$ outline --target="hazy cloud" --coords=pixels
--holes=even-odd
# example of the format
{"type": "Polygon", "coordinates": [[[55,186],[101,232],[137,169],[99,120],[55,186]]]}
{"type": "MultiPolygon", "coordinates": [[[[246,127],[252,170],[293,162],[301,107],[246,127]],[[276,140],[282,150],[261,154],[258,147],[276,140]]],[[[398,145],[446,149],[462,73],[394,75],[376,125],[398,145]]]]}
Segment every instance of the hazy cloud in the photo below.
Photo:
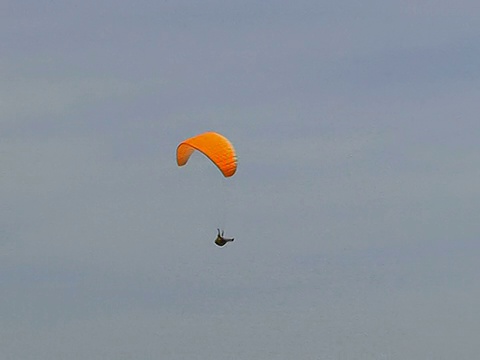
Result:
{"type": "Polygon", "coordinates": [[[0,286],[0,354],[7,359],[148,359],[165,358],[306,359],[473,359],[478,352],[478,294],[479,175],[478,68],[478,13],[475,1],[344,2],[288,1],[138,1],[134,3],[107,0],[75,4],[52,2],[5,2],[0,5],[1,60],[0,67],[0,181],[0,286]],[[226,182],[206,159],[196,155],[185,168],[175,166],[175,149],[180,140],[211,129],[229,136],[239,153],[239,170],[226,182]],[[237,240],[223,249],[216,248],[213,241],[219,225],[237,240]]]}

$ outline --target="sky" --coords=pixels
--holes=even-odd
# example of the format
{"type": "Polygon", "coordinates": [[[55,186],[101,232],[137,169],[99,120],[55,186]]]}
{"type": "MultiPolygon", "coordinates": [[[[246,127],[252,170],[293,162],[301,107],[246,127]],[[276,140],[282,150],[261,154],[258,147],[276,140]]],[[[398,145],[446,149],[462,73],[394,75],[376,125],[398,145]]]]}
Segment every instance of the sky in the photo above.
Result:
{"type": "Polygon", "coordinates": [[[419,359],[473,359],[478,357],[480,274],[480,121],[480,23],[477,0],[400,1],[311,1],[147,0],[23,1],[3,0],[0,5],[0,349],[2,359],[28,360],[133,359],[419,359]],[[228,137],[236,147],[239,163],[236,175],[226,180],[206,158],[195,154],[185,168],[176,167],[175,148],[181,140],[205,131],[216,131],[228,137]],[[213,244],[218,226],[236,241],[220,249],[213,244]]]}

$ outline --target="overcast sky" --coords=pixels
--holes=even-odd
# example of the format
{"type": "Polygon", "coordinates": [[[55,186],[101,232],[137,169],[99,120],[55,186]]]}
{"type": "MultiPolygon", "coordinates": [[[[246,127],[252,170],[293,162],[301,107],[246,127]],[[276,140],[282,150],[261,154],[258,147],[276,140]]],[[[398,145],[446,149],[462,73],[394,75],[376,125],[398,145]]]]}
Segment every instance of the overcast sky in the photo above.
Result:
{"type": "Polygon", "coordinates": [[[3,0],[0,4],[0,358],[20,360],[219,359],[399,359],[476,359],[479,353],[480,245],[480,22],[478,0],[311,1],[147,0],[21,1],[3,0]],[[234,177],[226,180],[204,157],[195,155],[184,169],[176,167],[175,148],[181,140],[210,129],[226,135],[238,150],[239,168],[234,177]],[[213,242],[219,225],[236,241],[220,249],[213,242]]]}

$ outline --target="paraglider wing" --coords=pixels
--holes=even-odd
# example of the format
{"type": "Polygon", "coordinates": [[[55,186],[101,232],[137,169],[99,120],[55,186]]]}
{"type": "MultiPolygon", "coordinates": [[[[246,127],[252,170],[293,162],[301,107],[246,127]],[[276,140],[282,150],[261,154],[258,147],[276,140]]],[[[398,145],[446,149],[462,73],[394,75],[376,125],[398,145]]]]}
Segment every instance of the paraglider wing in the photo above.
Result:
{"type": "Polygon", "coordinates": [[[235,151],[233,146],[227,138],[215,132],[207,132],[185,140],[178,145],[177,150],[177,162],[178,166],[182,166],[186,164],[194,151],[198,150],[210,159],[215,164],[225,177],[230,177],[236,172],[237,166],[237,160],[235,151]]]}

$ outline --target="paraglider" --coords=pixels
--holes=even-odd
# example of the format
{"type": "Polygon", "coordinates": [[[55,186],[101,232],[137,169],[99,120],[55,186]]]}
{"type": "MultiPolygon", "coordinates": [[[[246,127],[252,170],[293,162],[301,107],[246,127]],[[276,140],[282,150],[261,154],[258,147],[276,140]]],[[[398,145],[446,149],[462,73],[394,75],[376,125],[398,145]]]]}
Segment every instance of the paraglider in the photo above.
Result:
{"type": "MultiPolygon", "coordinates": [[[[178,145],[176,153],[176,158],[178,166],[182,166],[186,165],[194,151],[199,151],[212,161],[226,179],[234,175],[237,169],[237,159],[235,149],[229,140],[222,135],[215,132],[206,132],[187,139],[183,141],[178,145]]],[[[228,242],[232,242],[234,238],[223,238],[223,230],[217,229],[218,232],[215,244],[219,246],[223,246],[228,242]]]]}
{"type": "Polygon", "coordinates": [[[215,244],[221,247],[225,245],[228,242],[233,242],[234,240],[234,238],[226,238],[224,237],[224,233],[223,229],[220,233],[220,229],[217,228],[217,237],[215,240],[215,244]]]}
{"type": "Polygon", "coordinates": [[[225,177],[230,177],[235,174],[237,167],[237,160],[235,151],[233,146],[227,138],[215,132],[207,132],[182,141],[177,148],[177,162],[178,166],[185,166],[193,152],[197,150],[204,154],[206,156],[215,164],[225,177]]]}

